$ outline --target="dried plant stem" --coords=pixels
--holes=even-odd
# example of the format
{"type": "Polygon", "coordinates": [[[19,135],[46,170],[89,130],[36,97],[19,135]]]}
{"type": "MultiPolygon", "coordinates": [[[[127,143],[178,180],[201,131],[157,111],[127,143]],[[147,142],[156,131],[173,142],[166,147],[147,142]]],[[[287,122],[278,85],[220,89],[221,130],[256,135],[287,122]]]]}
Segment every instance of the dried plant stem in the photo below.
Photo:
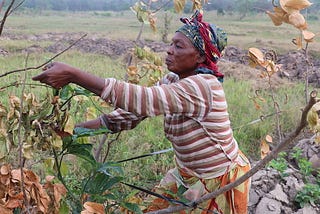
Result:
{"type": "MultiPolygon", "coordinates": [[[[25,160],[23,156],[23,141],[21,137],[22,133],[21,134],[22,124],[23,107],[24,103],[23,104],[24,96],[25,84],[24,84],[26,80],[26,73],[22,81],[22,89],[20,99],[20,109],[19,114],[18,131],[17,138],[18,136],[19,154],[19,162],[21,177],[21,191],[23,194],[24,198],[24,202],[26,209],[27,212],[30,213],[29,209],[29,204],[24,186],[24,160],[25,160]]],[[[28,58],[28,54],[25,61],[25,67],[27,67],[28,58]]]]}
{"type": "MultiPolygon", "coordinates": [[[[17,6],[12,9],[13,6],[15,2],[15,0],[12,0],[5,13],[3,18],[0,22],[0,35],[1,37],[4,27],[4,25],[8,16],[10,16],[12,12],[18,8],[23,4],[25,0],[23,0],[19,3],[18,4],[17,6]]],[[[3,0],[0,6],[0,13],[5,2],[5,0],[3,0]]]]}
{"type": "Polygon", "coordinates": [[[33,67],[29,67],[21,69],[17,69],[17,70],[10,71],[0,75],[0,78],[8,75],[14,73],[26,71],[30,70],[34,70],[42,68],[43,66],[49,63],[56,58],[64,53],[70,49],[75,45],[81,40],[88,35],[86,34],[85,34],[82,36],[77,40],[70,45],[65,49],[52,57],[48,60],[40,65],[33,67]]]}
{"type": "Polygon", "coordinates": [[[119,138],[122,132],[119,132],[115,138],[108,141],[107,151],[106,152],[105,157],[104,157],[102,162],[104,162],[102,163],[106,162],[106,160],[109,154],[111,146],[112,143],[117,141],[119,138]]]}
{"type": "MultiPolygon", "coordinates": [[[[15,0],[12,0],[4,14],[2,21],[1,19],[0,28],[0,35],[1,37],[4,27],[4,25],[8,16],[10,15],[11,7],[12,9],[14,2],[15,4],[15,0]]],[[[4,0],[3,3],[4,5],[4,0]]]]}

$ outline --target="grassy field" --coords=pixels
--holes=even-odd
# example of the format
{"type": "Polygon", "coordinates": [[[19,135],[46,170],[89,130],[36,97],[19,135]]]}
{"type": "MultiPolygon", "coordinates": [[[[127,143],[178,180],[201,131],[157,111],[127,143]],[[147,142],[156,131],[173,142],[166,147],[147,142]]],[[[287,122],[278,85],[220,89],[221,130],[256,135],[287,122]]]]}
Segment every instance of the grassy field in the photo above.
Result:
{"type": "MultiPolygon", "coordinates": [[[[0,39],[0,48],[10,52],[9,56],[0,56],[0,71],[2,75],[8,71],[41,64],[52,56],[52,53],[31,53],[27,59],[25,54],[18,51],[35,43],[43,48],[50,45],[53,41],[29,41],[25,39],[7,40],[6,35],[16,35],[17,37],[25,35],[35,35],[51,33],[64,33],[71,32],[88,33],[88,37],[105,37],[115,39],[123,38],[133,40],[137,37],[140,25],[132,12],[102,12],[72,13],[45,11],[35,13],[31,11],[26,11],[10,16],[5,26],[4,35],[0,39]]],[[[236,137],[242,150],[252,159],[258,159],[260,154],[260,142],[267,134],[276,136],[276,116],[269,117],[264,120],[251,124],[261,116],[275,112],[274,105],[270,95],[272,93],[283,110],[280,120],[282,131],[287,132],[296,126],[299,117],[300,109],[304,104],[304,84],[292,83],[284,84],[271,91],[266,86],[262,91],[261,95],[266,101],[261,103],[261,110],[256,110],[253,101],[256,89],[256,79],[249,79],[239,78],[242,73],[245,77],[247,72],[255,72],[246,67],[234,65],[224,65],[224,69],[237,70],[238,76],[226,79],[224,85],[229,105],[229,110],[236,137]]],[[[291,39],[300,34],[293,27],[286,25],[275,27],[265,14],[250,16],[240,21],[236,15],[230,16],[217,17],[215,11],[205,14],[205,20],[212,21],[226,30],[229,36],[229,44],[245,49],[251,46],[274,49],[280,52],[286,52],[295,48],[291,43],[291,39]]],[[[165,139],[162,129],[162,117],[148,119],[140,124],[135,130],[123,132],[118,140],[112,145],[108,161],[114,161],[128,158],[150,152],[170,148],[170,143],[165,139]]],[[[159,156],[150,157],[124,163],[124,168],[128,177],[128,181],[150,187],[173,165],[173,156],[170,152],[159,156]]],[[[111,59],[102,55],[81,53],[74,51],[70,51],[60,56],[57,60],[66,62],[94,73],[100,76],[120,78],[124,76],[125,66],[122,60],[111,59]]],[[[0,92],[1,104],[8,105],[7,96],[13,94],[20,96],[22,87],[5,87],[16,81],[21,82],[25,80],[27,84],[26,91],[30,91],[41,97],[46,90],[33,84],[30,78],[41,70],[37,70],[24,73],[15,73],[1,78],[0,88],[4,88],[0,92]]],[[[146,26],[142,38],[146,40],[160,41],[163,22],[163,14],[158,14],[158,33],[154,33],[146,26]]],[[[69,175],[70,180],[75,179],[82,171],[85,166],[80,163],[69,165],[73,173],[69,175]]],[[[179,26],[178,18],[185,15],[169,13],[172,19],[170,28],[172,32],[179,26]]],[[[311,31],[319,32],[319,26],[317,21],[309,21],[311,31]]],[[[320,48],[319,41],[310,45],[310,50],[317,52],[320,48]]],[[[78,123],[84,119],[82,114],[74,111],[75,119],[78,123]]],[[[16,162],[16,155],[11,153],[5,161],[16,162]]],[[[36,167],[41,171],[41,160],[36,164],[32,163],[28,166],[36,167]]],[[[91,104],[82,105],[83,110],[91,104]]],[[[91,140],[97,142],[100,140],[95,138],[91,140]]]]}
{"type": "MultiPolygon", "coordinates": [[[[116,39],[122,38],[129,39],[136,39],[138,34],[138,30],[141,24],[137,20],[134,13],[130,11],[122,12],[92,12],[82,13],[78,12],[72,13],[45,11],[39,12],[35,16],[31,11],[18,14],[10,17],[7,22],[5,32],[15,34],[38,34],[52,32],[85,32],[85,33],[103,36],[116,39]]],[[[265,13],[261,13],[256,15],[252,15],[240,20],[238,15],[233,15],[217,16],[215,10],[205,13],[204,19],[217,25],[224,28],[228,34],[228,44],[243,48],[247,48],[252,46],[273,48],[278,51],[285,51],[294,49],[291,40],[299,35],[299,31],[287,24],[277,27],[273,25],[271,21],[265,13]]],[[[164,25],[164,14],[160,12],[159,14],[156,14],[158,31],[155,33],[151,31],[149,27],[145,27],[142,38],[148,40],[160,41],[162,32],[164,25]]],[[[168,12],[168,16],[171,17],[169,38],[180,25],[179,17],[187,17],[191,15],[187,14],[179,14],[168,12]]],[[[320,32],[320,28],[318,24],[318,20],[308,20],[309,29],[316,33],[320,32]]],[[[311,50],[320,50],[319,41],[310,46],[311,50]]]]}

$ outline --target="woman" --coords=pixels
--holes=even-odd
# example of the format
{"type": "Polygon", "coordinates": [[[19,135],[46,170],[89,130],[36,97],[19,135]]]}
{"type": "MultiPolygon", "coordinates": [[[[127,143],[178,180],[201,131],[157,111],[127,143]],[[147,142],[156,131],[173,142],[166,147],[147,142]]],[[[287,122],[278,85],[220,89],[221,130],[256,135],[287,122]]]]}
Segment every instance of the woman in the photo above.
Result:
{"type": "MultiPolygon", "coordinates": [[[[131,84],[111,78],[103,79],[65,64],[56,62],[46,67],[44,72],[34,77],[34,80],[50,85],[55,88],[60,88],[69,83],[75,83],[97,94],[104,100],[113,104],[116,110],[95,120],[85,122],[78,125],[87,128],[97,128],[104,126],[115,132],[134,128],[143,118],[160,115],[164,115],[164,129],[166,136],[172,143],[175,154],[176,168],[169,171],[154,191],[172,198],[178,190],[184,189],[183,197],[191,201],[195,201],[202,196],[219,188],[235,180],[250,169],[250,163],[240,151],[231,129],[225,96],[221,83],[224,76],[218,71],[217,62],[226,44],[226,35],[221,29],[202,21],[202,15],[198,10],[190,19],[184,18],[180,20],[185,24],[175,32],[171,44],[167,52],[166,63],[169,73],[154,87],[145,87],[131,84]],[[171,195],[165,190],[171,190],[171,195]]],[[[239,186],[221,195],[198,206],[192,213],[247,213],[248,192],[250,184],[248,180],[239,186]]],[[[158,198],[151,198],[151,204],[144,212],[162,209],[171,205],[166,200],[158,198]]]]}

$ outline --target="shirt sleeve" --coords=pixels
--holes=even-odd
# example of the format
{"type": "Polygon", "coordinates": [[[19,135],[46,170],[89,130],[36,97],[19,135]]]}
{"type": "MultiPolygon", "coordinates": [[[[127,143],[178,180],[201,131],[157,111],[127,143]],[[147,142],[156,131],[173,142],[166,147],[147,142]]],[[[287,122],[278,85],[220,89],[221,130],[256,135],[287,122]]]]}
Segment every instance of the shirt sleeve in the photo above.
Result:
{"type": "MultiPolygon", "coordinates": [[[[107,114],[104,114],[100,116],[100,120],[102,125],[106,127],[112,131],[116,133],[121,131],[124,130],[129,130],[135,128],[140,122],[146,118],[147,117],[141,116],[137,116],[137,115],[119,108],[117,108],[117,109],[107,114]]],[[[179,77],[175,74],[171,72],[167,74],[159,81],[154,85],[157,85],[170,84],[178,81],[179,77]]]]}
{"type": "Polygon", "coordinates": [[[129,130],[135,128],[140,122],[146,118],[147,117],[142,117],[118,108],[110,113],[101,115],[100,118],[101,124],[106,127],[113,132],[117,133],[123,130],[129,130]]]}
{"type": "Polygon", "coordinates": [[[202,78],[199,74],[193,76],[189,77],[168,85],[164,84],[151,87],[146,87],[128,83],[111,78],[105,79],[105,86],[101,95],[101,98],[117,107],[136,115],[145,117],[154,116],[162,114],[182,114],[191,117],[204,118],[211,108],[212,100],[211,86],[206,78],[202,78]]]}

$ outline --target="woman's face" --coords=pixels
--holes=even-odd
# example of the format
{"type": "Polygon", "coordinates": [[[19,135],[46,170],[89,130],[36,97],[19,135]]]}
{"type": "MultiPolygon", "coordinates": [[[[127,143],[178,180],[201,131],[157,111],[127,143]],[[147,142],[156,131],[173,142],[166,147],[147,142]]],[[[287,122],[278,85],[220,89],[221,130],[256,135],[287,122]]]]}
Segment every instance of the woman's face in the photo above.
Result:
{"type": "Polygon", "coordinates": [[[172,43],[171,43],[169,48],[167,51],[167,56],[165,62],[169,71],[171,71],[177,74],[181,78],[196,74],[195,73],[195,69],[197,68],[198,64],[202,62],[204,57],[200,57],[199,51],[195,48],[189,39],[183,34],[179,32],[176,32],[172,39],[172,43]]]}

